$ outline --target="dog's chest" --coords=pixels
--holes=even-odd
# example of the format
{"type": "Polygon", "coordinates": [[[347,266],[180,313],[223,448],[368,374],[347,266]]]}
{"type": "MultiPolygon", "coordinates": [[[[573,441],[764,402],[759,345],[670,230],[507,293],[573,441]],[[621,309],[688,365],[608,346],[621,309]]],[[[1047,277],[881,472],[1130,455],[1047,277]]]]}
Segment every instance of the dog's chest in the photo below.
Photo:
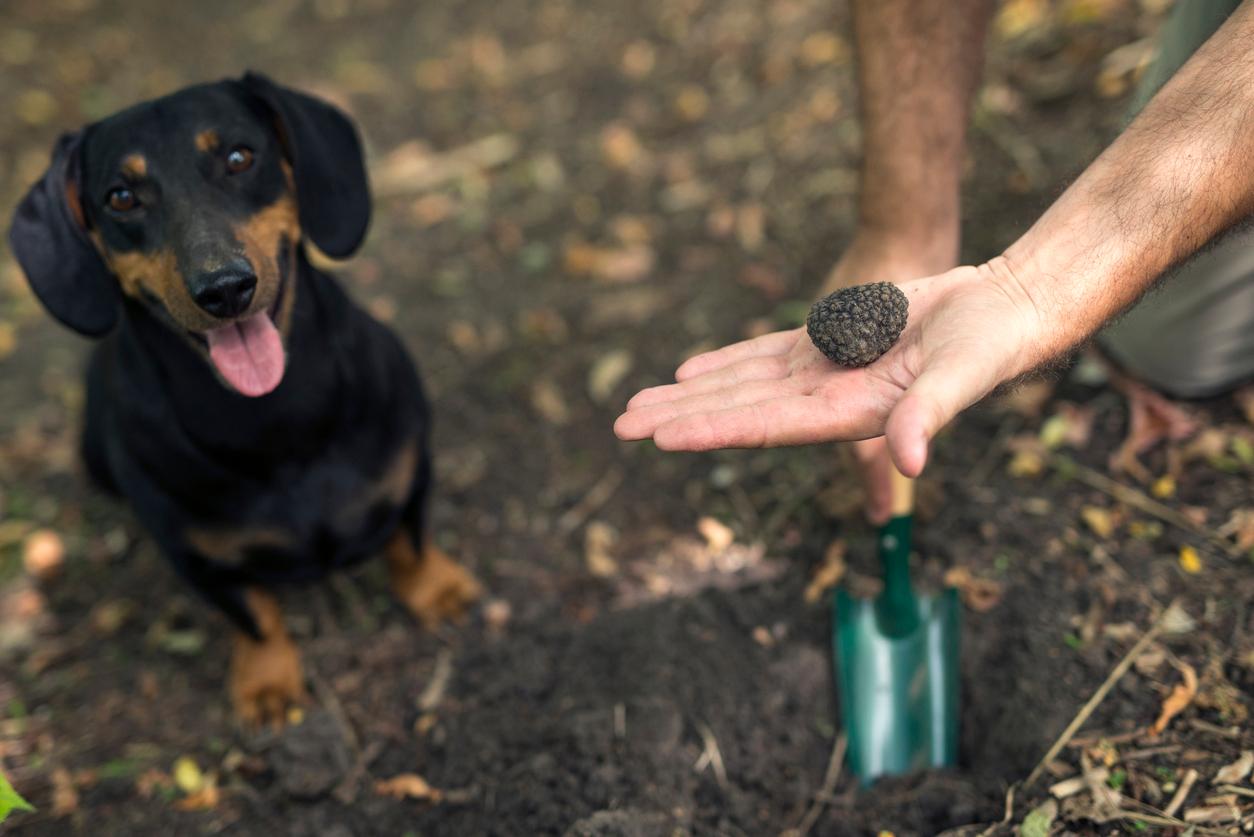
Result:
{"type": "Polygon", "coordinates": [[[292,464],[278,470],[269,488],[254,494],[239,523],[232,525],[190,525],[185,532],[188,544],[199,557],[220,565],[235,566],[254,575],[280,577],[313,577],[324,571],[351,562],[378,550],[393,532],[414,491],[419,472],[420,450],[415,439],[403,441],[374,468],[366,468],[347,453],[330,453],[309,465],[292,464]]]}

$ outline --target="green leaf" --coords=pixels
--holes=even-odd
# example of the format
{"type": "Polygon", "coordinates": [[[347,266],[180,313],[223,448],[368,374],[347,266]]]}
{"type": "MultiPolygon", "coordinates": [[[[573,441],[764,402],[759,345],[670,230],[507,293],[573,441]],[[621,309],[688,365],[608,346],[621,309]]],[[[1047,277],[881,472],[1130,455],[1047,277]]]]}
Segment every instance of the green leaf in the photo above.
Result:
{"type": "Polygon", "coordinates": [[[15,791],[4,773],[0,771],[0,824],[6,820],[11,811],[15,810],[33,812],[35,809],[15,791]]]}
{"type": "Polygon", "coordinates": [[[1049,800],[1029,813],[1024,819],[1020,829],[1022,837],[1048,837],[1052,823],[1057,813],[1057,803],[1053,800],[1049,800]]]}

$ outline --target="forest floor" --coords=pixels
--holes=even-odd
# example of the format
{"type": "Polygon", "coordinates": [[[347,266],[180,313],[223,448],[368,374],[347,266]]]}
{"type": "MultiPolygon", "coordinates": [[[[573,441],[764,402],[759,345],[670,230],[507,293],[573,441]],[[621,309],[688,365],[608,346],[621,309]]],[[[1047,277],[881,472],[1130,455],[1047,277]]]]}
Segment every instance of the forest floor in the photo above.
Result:
{"type": "MultiPolygon", "coordinates": [[[[466,623],[427,634],[390,599],[380,563],[282,596],[293,632],[305,655],[313,701],[282,733],[238,729],[224,694],[229,628],[180,583],[125,508],[88,487],[74,456],[87,346],[41,312],[7,251],[0,265],[0,767],[37,809],[0,828],[19,835],[528,835],[779,834],[803,826],[825,835],[1184,833],[1181,819],[1224,834],[1254,810],[1240,755],[1254,748],[1249,716],[1254,688],[1254,405],[1232,397],[1191,404],[1196,432],[1113,468],[1110,458],[1127,432],[1127,408],[1099,363],[1085,356],[1054,381],[974,408],[941,437],[921,488],[918,552],[923,569],[964,581],[962,765],[859,789],[846,773],[824,782],[841,727],[832,682],[826,579],[869,575],[874,544],[847,454],[834,447],[680,455],[615,440],[609,427],[630,392],[665,379],[690,352],[797,322],[851,232],[859,141],[846,4],[821,0],[471,0],[409,4],[391,0],[171,3],[137,0],[8,0],[0,23],[0,205],[10,208],[41,171],[57,133],[184,84],[258,69],[347,106],[366,135],[377,203],[370,241],[339,273],[355,297],[400,333],[420,365],[435,405],[435,538],[473,568],[490,592],[466,623]],[[1033,785],[1017,786],[1172,600],[1180,608],[1033,785]],[[23,567],[30,552],[61,559],[58,572],[39,580],[23,567]]],[[[965,180],[964,259],[984,259],[1006,246],[1119,129],[1132,73],[1162,18],[1162,3],[1013,1],[995,22],[965,180]]]]}

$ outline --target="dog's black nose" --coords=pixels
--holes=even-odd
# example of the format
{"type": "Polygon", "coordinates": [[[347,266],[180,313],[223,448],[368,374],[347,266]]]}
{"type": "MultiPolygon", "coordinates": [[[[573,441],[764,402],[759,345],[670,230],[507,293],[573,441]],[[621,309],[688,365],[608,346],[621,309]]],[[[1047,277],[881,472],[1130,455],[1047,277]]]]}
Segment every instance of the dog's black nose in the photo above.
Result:
{"type": "Polygon", "coordinates": [[[218,269],[201,274],[193,285],[192,294],[195,303],[216,318],[230,318],[238,315],[247,309],[253,298],[257,280],[250,265],[242,260],[236,260],[218,269]]]}

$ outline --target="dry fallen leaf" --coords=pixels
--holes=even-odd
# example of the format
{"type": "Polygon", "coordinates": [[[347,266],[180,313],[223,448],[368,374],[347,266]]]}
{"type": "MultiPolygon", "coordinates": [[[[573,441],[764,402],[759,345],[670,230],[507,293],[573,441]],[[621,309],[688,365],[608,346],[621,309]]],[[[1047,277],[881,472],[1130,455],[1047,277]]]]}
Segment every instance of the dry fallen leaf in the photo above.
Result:
{"type": "Polygon", "coordinates": [[[375,790],[377,794],[392,797],[396,799],[416,799],[437,802],[441,800],[443,795],[441,791],[431,787],[427,781],[416,774],[408,773],[398,775],[386,780],[380,780],[375,783],[375,790]]]}
{"type": "Polygon", "coordinates": [[[606,163],[613,168],[624,170],[638,167],[646,158],[646,153],[634,131],[624,123],[617,122],[606,126],[601,133],[601,150],[606,163]]]}
{"type": "Polygon", "coordinates": [[[698,121],[705,116],[709,108],[710,102],[709,96],[701,86],[689,84],[680,88],[675,100],[675,108],[680,117],[686,121],[694,122],[698,121]]]}
{"type": "Polygon", "coordinates": [[[1166,474],[1154,481],[1151,486],[1151,492],[1153,496],[1159,499],[1168,499],[1176,494],[1176,480],[1172,475],[1166,474]]]}
{"type": "Polygon", "coordinates": [[[842,39],[832,32],[824,30],[812,33],[801,42],[800,55],[803,62],[811,67],[826,64],[835,63],[845,60],[849,54],[849,49],[842,39]]]}
{"type": "Polygon", "coordinates": [[[512,617],[512,605],[505,599],[496,598],[486,601],[482,608],[483,617],[489,629],[498,633],[503,631],[508,625],[512,617]]]}
{"type": "Polygon", "coordinates": [[[1102,539],[1108,539],[1115,531],[1117,524],[1115,517],[1109,509],[1095,506],[1084,506],[1081,510],[1081,518],[1090,529],[1102,539]]]}
{"type": "Polygon", "coordinates": [[[173,768],[173,776],[176,786],[186,794],[193,794],[203,789],[206,783],[206,778],[196,762],[191,757],[181,756],[176,761],[173,768]]]}
{"type": "Polygon", "coordinates": [[[1001,8],[994,21],[994,29],[1001,38],[1008,40],[1048,23],[1050,10],[1048,0],[1009,0],[1001,8]]]}
{"type": "Polygon", "coordinates": [[[656,52],[652,44],[644,40],[636,40],[627,45],[621,59],[621,68],[624,74],[633,79],[639,79],[648,75],[653,69],[656,59],[656,52]]]}
{"type": "Polygon", "coordinates": [[[53,789],[53,799],[52,812],[53,816],[60,817],[73,813],[79,809],[79,796],[72,777],[68,770],[61,768],[57,768],[52,771],[51,778],[53,789]]]}
{"type": "Polygon", "coordinates": [[[1054,381],[1046,380],[1038,380],[1020,384],[1005,395],[1000,397],[998,403],[1003,407],[1029,419],[1035,419],[1040,415],[1045,405],[1052,396],[1057,386],[1054,381]]]}
{"type": "Polygon", "coordinates": [[[957,589],[965,605],[974,611],[982,613],[990,610],[1000,602],[1003,594],[1003,586],[995,580],[975,577],[967,567],[953,567],[944,574],[944,585],[957,589]]]}
{"type": "Polygon", "coordinates": [[[200,789],[175,802],[172,807],[176,810],[185,812],[210,810],[216,807],[220,801],[220,791],[215,780],[210,777],[200,789]]]}
{"type": "Polygon", "coordinates": [[[709,549],[715,553],[721,553],[727,550],[732,544],[735,538],[734,532],[727,526],[720,521],[712,517],[706,516],[699,519],[697,523],[697,529],[705,540],[709,549]]]}
{"type": "Polygon", "coordinates": [[[34,88],[22,92],[17,98],[13,111],[23,121],[32,126],[39,126],[47,123],[57,114],[58,106],[54,97],[45,90],[34,88]]]}
{"type": "Polygon", "coordinates": [[[1213,784],[1237,784],[1242,782],[1254,767],[1254,750],[1244,750],[1237,760],[1220,769],[1216,774],[1213,780],[1213,784]]]}
{"type": "Polygon", "coordinates": [[[1254,508],[1235,509],[1231,514],[1229,520],[1217,531],[1221,536],[1234,538],[1237,548],[1244,552],[1254,549],[1254,508]]]}
{"type": "Polygon", "coordinates": [[[1171,720],[1191,704],[1197,693],[1198,681],[1195,669],[1187,663],[1173,659],[1172,663],[1181,673],[1183,682],[1175,686],[1164,701],[1158,718],[1150,728],[1151,735],[1159,735],[1164,731],[1171,720]]]}
{"type": "Polygon", "coordinates": [[[631,283],[645,278],[652,272],[656,258],[653,248],[645,243],[634,243],[619,247],[605,247],[574,241],[566,245],[563,258],[565,271],[574,276],[588,276],[601,281],[615,283],[631,283]]]}
{"type": "Polygon", "coordinates": [[[603,578],[615,575],[618,571],[618,565],[611,552],[618,539],[618,533],[611,525],[595,520],[588,523],[585,529],[585,564],[591,575],[603,578]]]}
{"type": "Polygon", "coordinates": [[[531,403],[533,407],[545,420],[555,425],[565,425],[570,419],[570,412],[562,393],[554,381],[547,379],[540,379],[533,384],[531,392],[531,403]]]}
{"type": "Polygon", "coordinates": [[[1065,445],[1080,450],[1086,448],[1090,439],[1096,412],[1093,408],[1082,406],[1067,402],[1060,402],[1055,413],[1042,423],[1038,436],[1042,444],[1048,449],[1053,450],[1065,445]]]}
{"type": "Polygon", "coordinates": [[[157,768],[149,768],[137,777],[135,781],[135,791],[142,799],[149,799],[157,789],[167,789],[172,787],[174,783],[169,775],[157,768]]]}
{"type": "Polygon", "coordinates": [[[1180,548],[1179,557],[1179,564],[1182,570],[1190,574],[1197,574],[1201,572],[1202,568],[1202,563],[1198,551],[1192,545],[1185,545],[1180,548]]]}
{"type": "Polygon", "coordinates": [[[617,349],[609,352],[599,358],[590,369],[588,377],[588,388],[591,399],[598,404],[604,404],[634,366],[634,358],[631,352],[624,349],[617,349]]]}
{"type": "Polygon", "coordinates": [[[846,564],[844,558],[847,546],[843,540],[838,539],[831,542],[827,548],[825,554],[824,561],[815,571],[803,594],[804,601],[809,604],[817,603],[824,593],[838,584],[846,573],[846,564]]]}
{"type": "Polygon", "coordinates": [[[62,571],[64,565],[65,549],[62,539],[56,532],[48,529],[40,529],[31,533],[24,541],[22,558],[24,568],[29,575],[41,581],[51,580],[62,571]]]}

